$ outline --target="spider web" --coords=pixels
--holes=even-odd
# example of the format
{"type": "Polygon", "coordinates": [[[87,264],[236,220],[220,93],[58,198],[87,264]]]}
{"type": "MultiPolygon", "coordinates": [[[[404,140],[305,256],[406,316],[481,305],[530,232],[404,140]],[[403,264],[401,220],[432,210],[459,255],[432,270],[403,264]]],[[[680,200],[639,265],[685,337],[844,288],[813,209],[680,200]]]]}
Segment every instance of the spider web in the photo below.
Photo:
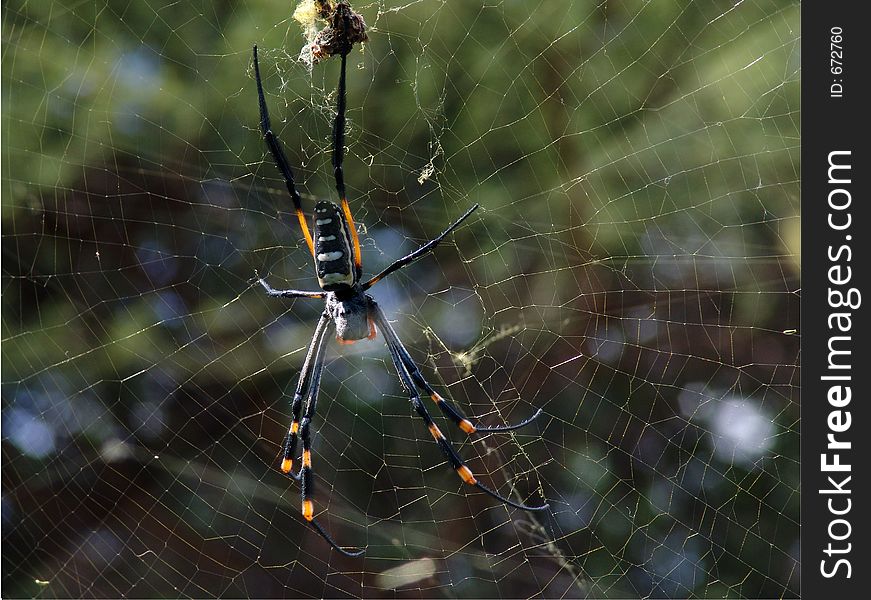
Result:
{"type": "Polygon", "coordinates": [[[797,2],[446,2],[435,0],[355,3],[369,25],[370,42],[350,55],[346,179],[369,274],[433,237],[476,201],[483,207],[430,256],[372,289],[427,378],[467,413],[490,425],[520,421],[541,407],[543,416],[522,431],[472,438],[441,424],[480,480],[517,501],[551,503],[547,515],[512,510],[462,483],[450,470],[399,385],[381,338],[347,347],[330,344],[314,429],[315,505],[322,523],[342,545],[367,547],[365,559],[347,559],[332,551],[299,517],[299,487],[277,471],[277,455],[289,421],[289,398],[322,304],[267,298],[253,281],[255,270],[277,287],[315,288],[311,263],[281,182],[259,134],[250,47],[257,42],[274,124],[292,161],[308,212],[317,198],[333,197],[329,139],[339,61],[306,67],[295,60],[304,39],[289,2],[18,2],[3,4],[2,503],[3,596],[43,597],[795,597],[799,588],[799,11],[797,2]]]}

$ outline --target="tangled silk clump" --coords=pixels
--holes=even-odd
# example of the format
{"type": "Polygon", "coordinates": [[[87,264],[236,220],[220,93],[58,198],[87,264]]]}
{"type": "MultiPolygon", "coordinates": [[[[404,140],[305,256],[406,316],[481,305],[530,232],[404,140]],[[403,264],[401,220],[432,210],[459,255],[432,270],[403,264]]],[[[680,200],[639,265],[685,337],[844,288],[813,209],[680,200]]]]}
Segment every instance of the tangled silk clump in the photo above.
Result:
{"type": "Polygon", "coordinates": [[[334,6],[328,0],[314,1],[314,9],[318,18],[326,22],[326,26],[315,34],[312,40],[305,45],[300,54],[300,60],[310,65],[314,64],[335,54],[341,54],[349,52],[354,44],[368,41],[365,22],[361,15],[353,10],[345,0],[338,1],[334,6]]]}

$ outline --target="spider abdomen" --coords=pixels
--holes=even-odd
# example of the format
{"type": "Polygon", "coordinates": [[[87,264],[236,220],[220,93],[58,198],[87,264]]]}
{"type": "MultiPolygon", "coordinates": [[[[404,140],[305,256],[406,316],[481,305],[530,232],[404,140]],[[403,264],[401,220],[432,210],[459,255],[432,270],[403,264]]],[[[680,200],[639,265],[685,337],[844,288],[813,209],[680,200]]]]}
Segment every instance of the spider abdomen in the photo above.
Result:
{"type": "Polygon", "coordinates": [[[354,284],[353,255],[352,257],[350,234],[342,210],[335,204],[327,200],[316,203],[314,217],[314,256],[319,286],[326,291],[336,291],[348,288],[354,284]]]}
{"type": "Polygon", "coordinates": [[[366,295],[357,286],[347,292],[331,293],[326,296],[326,310],[336,326],[336,337],[340,342],[351,343],[361,339],[374,337],[374,330],[370,313],[370,304],[366,295]]]}

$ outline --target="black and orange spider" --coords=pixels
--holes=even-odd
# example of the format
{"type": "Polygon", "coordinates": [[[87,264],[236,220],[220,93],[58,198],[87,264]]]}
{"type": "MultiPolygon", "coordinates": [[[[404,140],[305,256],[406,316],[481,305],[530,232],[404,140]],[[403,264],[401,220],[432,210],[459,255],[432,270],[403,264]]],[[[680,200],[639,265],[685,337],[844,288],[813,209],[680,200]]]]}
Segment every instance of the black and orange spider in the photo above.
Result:
{"type": "Polygon", "coordinates": [[[302,515],[333,548],[345,555],[353,557],[363,554],[364,550],[350,551],[341,548],[314,518],[312,453],[310,427],[314,416],[324,363],[324,344],[329,326],[334,325],[337,340],[344,345],[363,339],[374,339],[378,327],[383,334],[398,376],[416,411],[424,421],[450,464],[465,483],[476,487],[505,504],[528,511],[545,510],[549,505],[532,507],[509,500],[478,481],[448,440],[439,429],[421,399],[418,387],[429,395],[446,417],[467,434],[516,430],[530,423],[541,414],[541,410],[517,425],[478,427],[435,391],[426,380],[374,299],[365,292],[380,280],[431,252],[448,234],[459,226],[479,205],[474,205],[442,233],[410,254],[401,258],[367,281],[363,282],[360,244],[347,200],[343,174],[344,135],[346,99],[346,59],[350,46],[342,51],[336,115],[332,134],[334,174],[341,207],[327,200],[315,204],[313,236],[309,230],[290,166],[279,141],[272,131],[263,89],[255,45],[253,56],[260,111],[260,124],[265,141],[290,194],[301,229],[314,260],[320,291],[275,290],[263,279],[258,280],[270,296],[290,298],[317,298],[325,300],[325,308],[317,325],[307,353],[292,402],[292,421],[283,443],[280,469],[301,483],[302,515]],[[302,464],[298,474],[293,474],[293,463],[299,438],[303,439],[302,464]]]}

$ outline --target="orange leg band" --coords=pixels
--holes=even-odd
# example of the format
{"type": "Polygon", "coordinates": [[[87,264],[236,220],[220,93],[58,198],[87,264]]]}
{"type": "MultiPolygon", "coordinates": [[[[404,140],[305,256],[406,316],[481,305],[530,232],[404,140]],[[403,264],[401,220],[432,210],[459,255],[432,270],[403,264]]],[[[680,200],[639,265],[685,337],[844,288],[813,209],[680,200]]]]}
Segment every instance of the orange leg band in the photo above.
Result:
{"type": "Polygon", "coordinates": [[[470,485],[474,485],[477,482],[474,476],[468,467],[462,464],[457,470],[458,475],[462,478],[464,482],[470,485]]]}
{"type": "Polygon", "coordinates": [[[302,505],[302,513],[304,517],[307,521],[312,521],[314,515],[314,511],[313,502],[310,500],[303,500],[302,505]]]}

